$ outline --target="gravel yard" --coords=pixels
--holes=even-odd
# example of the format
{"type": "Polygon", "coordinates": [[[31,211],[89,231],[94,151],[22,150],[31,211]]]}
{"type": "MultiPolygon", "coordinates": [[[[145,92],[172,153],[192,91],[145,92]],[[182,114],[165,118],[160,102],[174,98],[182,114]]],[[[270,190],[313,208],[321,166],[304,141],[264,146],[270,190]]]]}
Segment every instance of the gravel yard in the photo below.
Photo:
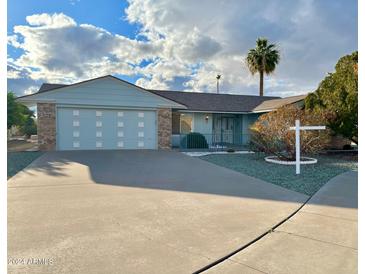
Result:
{"type": "Polygon", "coordinates": [[[43,154],[43,152],[35,151],[37,152],[29,152],[23,151],[25,152],[8,152],[7,155],[7,177],[9,178],[13,176],[21,170],[25,168],[27,166],[37,158],[43,154]]]}
{"type": "Polygon", "coordinates": [[[315,156],[318,160],[318,164],[308,165],[301,165],[301,175],[295,175],[295,166],[289,166],[267,163],[264,159],[265,155],[258,153],[254,154],[232,154],[210,155],[199,157],[199,158],[224,167],[249,175],[280,186],[289,189],[309,195],[313,195],[317,191],[329,180],[333,177],[349,170],[357,170],[357,161],[355,157],[341,157],[333,155],[329,156],[315,156]]]}

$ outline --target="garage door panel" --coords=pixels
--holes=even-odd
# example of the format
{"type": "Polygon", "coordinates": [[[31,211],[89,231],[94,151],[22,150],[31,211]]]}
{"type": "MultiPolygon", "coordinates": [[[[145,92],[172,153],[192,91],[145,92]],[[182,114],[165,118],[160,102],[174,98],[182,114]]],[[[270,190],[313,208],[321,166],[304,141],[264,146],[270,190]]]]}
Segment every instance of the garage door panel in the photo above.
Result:
{"type": "Polygon", "coordinates": [[[57,115],[57,139],[58,149],[63,150],[86,149],[156,149],[156,115],[155,111],[143,110],[123,110],[89,109],[65,108],[58,108],[57,115]]]}

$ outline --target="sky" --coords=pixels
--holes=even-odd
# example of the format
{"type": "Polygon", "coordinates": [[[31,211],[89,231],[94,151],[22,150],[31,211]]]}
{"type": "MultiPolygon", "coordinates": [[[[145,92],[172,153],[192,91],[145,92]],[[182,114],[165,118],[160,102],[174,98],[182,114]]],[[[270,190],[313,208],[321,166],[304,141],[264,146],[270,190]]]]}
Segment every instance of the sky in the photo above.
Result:
{"type": "Polygon", "coordinates": [[[244,61],[248,50],[255,47],[257,37],[264,37],[279,47],[281,59],[274,73],[265,77],[264,95],[285,97],[314,91],[320,82],[333,68],[340,57],[357,50],[357,1],[353,0],[272,0],[268,1],[244,0],[131,0],[127,1],[113,0],[60,0],[56,1],[40,0],[8,0],[8,49],[7,56],[8,78],[8,90],[20,95],[35,93],[43,82],[69,84],[109,74],[113,75],[146,88],[207,92],[216,92],[216,75],[221,73],[220,92],[225,93],[258,95],[259,75],[251,75],[244,61]]]}

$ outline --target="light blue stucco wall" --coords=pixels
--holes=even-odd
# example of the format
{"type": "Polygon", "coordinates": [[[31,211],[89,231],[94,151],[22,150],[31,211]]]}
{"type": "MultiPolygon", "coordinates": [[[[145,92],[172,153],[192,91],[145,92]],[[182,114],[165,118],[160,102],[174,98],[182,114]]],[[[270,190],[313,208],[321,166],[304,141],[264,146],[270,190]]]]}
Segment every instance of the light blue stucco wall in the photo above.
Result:
{"type": "Polygon", "coordinates": [[[253,114],[243,114],[242,117],[242,143],[244,144],[250,141],[250,128],[252,125],[258,118],[261,114],[255,113],[251,113],[253,114]]]}
{"type": "Polygon", "coordinates": [[[206,136],[205,137],[208,143],[211,143],[212,139],[212,124],[213,118],[212,114],[208,113],[194,113],[193,116],[193,131],[201,133],[206,136]],[[206,117],[207,115],[208,119],[206,121],[206,117]]]}
{"type": "Polygon", "coordinates": [[[212,134],[212,114],[206,113],[194,113],[193,116],[193,130],[194,132],[198,132],[204,134],[212,134]],[[207,121],[206,118],[206,117],[208,117],[207,121]]]}

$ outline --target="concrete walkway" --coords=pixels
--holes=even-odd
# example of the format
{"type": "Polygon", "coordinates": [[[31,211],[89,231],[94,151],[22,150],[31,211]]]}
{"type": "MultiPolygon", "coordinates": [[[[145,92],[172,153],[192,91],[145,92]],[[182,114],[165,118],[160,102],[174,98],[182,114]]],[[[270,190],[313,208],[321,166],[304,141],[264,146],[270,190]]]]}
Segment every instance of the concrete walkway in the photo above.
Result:
{"type": "Polygon", "coordinates": [[[46,153],[21,172],[8,180],[8,259],[31,258],[52,259],[52,264],[44,265],[18,263],[9,265],[9,273],[190,273],[208,264],[257,237],[298,209],[307,198],[306,196],[210,163],[177,152],[151,151],[78,151],[46,153]]]}
{"type": "Polygon", "coordinates": [[[278,273],[283,274],[302,273],[345,274],[357,273],[357,172],[347,172],[332,179],[312,197],[310,201],[294,216],[274,231],[252,245],[218,265],[210,269],[206,273],[278,273]]]}

